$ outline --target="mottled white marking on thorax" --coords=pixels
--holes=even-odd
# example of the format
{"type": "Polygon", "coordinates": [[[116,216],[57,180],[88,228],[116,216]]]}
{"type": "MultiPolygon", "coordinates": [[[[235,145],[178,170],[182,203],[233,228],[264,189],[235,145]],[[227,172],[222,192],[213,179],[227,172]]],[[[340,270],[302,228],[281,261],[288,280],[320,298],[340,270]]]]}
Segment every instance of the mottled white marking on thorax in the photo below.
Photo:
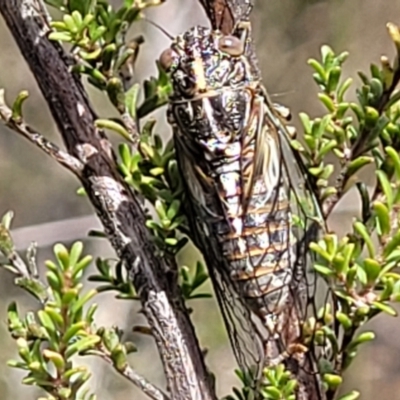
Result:
{"type": "Polygon", "coordinates": [[[241,145],[239,142],[235,141],[236,142],[231,143],[226,146],[225,153],[226,157],[233,158],[238,158],[240,157],[241,149],[241,145]]]}
{"type": "Polygon", "coordinates": [[[240,181],[240,177],[239,173],[235,172],[229,172],[231,173],[226,173],[221,175],[220,177],[220,181],[222,185],[223,190],[225,194],[225,197],[237,196],[238,192],[238,189],[240,181]]]}
{"type": "Polygon", "coordinates": [[[231,223],[231,225],[234,229],[234,233],[236,234],[241,235],[243,231],[243,222],[241,218],[234,218],[231,223]]]}
{"type": "Polygon", "coordinates": [[[205,118],[209,121],[211,129],[211,131],[217,132],[218,128],[215,122],[214,114],[213,109],[214,111],[214,108],[210,102],[210,99],[206,98],[204,98],[202,102],[203,109],[202,107],[202,109],[204,117],[205,118]]]}
{"type": "Polygon", "coordinates": [[[247,250],[247,245],[245,241],[241,236],[238,240],[238,245],[239,249],[242,254],[246,252],[247,250]]]}
{"type": "Polygon", "coordinates": [[[256,179],[253,185],[252,192],[254,194],[258,194],[265,193],[266,189],[265,182],[263,178],[263,177],[256,179]]]}
{"type": "Polygon", "coordinates": [[[258,235],[258,239],[259,247],[265,249],[267,249],[270,245],[270,240],[268,232],[263,232],[263,233],[258,235]]]}
{"type": "Polygon", "coordinates": [[[236,172],[240,170],[240,165],[238,161],[236,162],[237,161],[225,164],[224,164],[219,167],[215,168],[215,169],[218,174],[222,174],[228,172],[236,172]]]}

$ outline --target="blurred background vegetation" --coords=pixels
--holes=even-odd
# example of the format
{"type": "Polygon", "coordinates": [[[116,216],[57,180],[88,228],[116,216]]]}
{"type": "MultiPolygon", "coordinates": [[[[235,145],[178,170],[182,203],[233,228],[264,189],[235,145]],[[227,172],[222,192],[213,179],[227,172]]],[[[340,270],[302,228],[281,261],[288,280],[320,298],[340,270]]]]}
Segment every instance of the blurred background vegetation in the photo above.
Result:
{"type": "MultiPolygon", "coordinates": [[[[367,71],[371,62],[377,62],[383,53],[392,56],[393,50],[384,25],[389,21],[400,23],[400,0],[380,2],[375,0],[329,1],[307,0],[256,0],[256,8],[252,15],[255,39],[260,65],[267,88],[274,101],[284,104],[292,110],[294,122],[298,127],[297,113],[304,111],[313,117],[323,112],[307,62],[309,57],[317,57],[322,44],[328,44],[338,53],[348,49],[350,56],[344,67],[344,75],[357,78],[357,70],[367,71]]],[[[43,223],[91,214],[92,210],[86,199],[74,194],[79,184],[73,177],[17,135],[0,125],[0,215],[11,208],[16,214],[14,228],[43,223]]],[[[382,316],[377,318],[369,327],[376,330],[377,338],[372,344],[364,346],[359,357],[346,376],[345,389],[360,389],[363,399],[393,400],[400,390],[399,372],[400,368],[400,325],[397,320],[382,316]]],[[[25,103],[25,116],[28,122],[56,143],[60,141],[46,105],[33,78],[2,20],[0,20],[0,87],[7,88],[7,99],[13,99],[21,89],[27,89],[32,97],[25,103]]],[[[216,307],[211,300],[198,300],[191,304],[194,309],[193,317],[203,347],[208,348],[207,362],[218,378],[217,384],[220,395],[227,394],[235,382],[233,374],[234,363],[216,307]]],[[[140,352],[131,356],[132,365],[149,378],[162,384],[162,371],[151,338],[131,334],[131,326],[145,322],[138,312],[139,305],[115,300],[110,293],[95,299],[99,303],[98,324],[110,325],[115,324],[126,329],[126,335],[136,342],[140,352]]],[[[25,310],[32,308],[35,302],[13,286],[11,274],[0,270],[0,374],[0,400],[35,398],[35,390],[19,385],[22,374],[5,366],[7,360],[16,354],[14,343],[6,331],[6,307],[11,300],[17,300],[25,310]]],[[[164,5],[150,10],[146,16],[175,36],[195,24],[206,24],[205,17],[196,0],[167,0],[164,5]]],[[[96,360],[91,367],[94,373],[91,385],[100,400],[140,399],[145,398],[110,368],[96,360]]],[[[170,41],[163,33],[144,21],[135,27],[146,37],[137,65],[135,78],[138,82],[155,73],[155,60],[170,41]]],[[[61,240],[84,237],[89,228],[96,226],[95,219],[85,219],[81,226],[79,220],[61,228],[51,227],[50,238],[43,239],[39,257],[40,262],[51,257],[51,243],[61,240]]],[[[357,198],[350,193],[339,206],[330,221],[330,229],[342,234],[351,225],[351,216],[358,214],[357,198]]],[[[104,95],[94,89],[89,88],[91,99],[99,115],[109,118],[113,113],[104,95]]],[[[86,241],[86,250],[95,255],[113,255],[105,241],[86,241]]],[[[22,248],[26,242],[41,239],[41,230],[21,231],[17,242],[22,248]]],[[[159,121],[155,131],[166,136],[170,134],[162,110],[155,115],[159,121]]],[[[180,256],[182,262],[193,257],[193,250],[186,250],[180,256]]]]}

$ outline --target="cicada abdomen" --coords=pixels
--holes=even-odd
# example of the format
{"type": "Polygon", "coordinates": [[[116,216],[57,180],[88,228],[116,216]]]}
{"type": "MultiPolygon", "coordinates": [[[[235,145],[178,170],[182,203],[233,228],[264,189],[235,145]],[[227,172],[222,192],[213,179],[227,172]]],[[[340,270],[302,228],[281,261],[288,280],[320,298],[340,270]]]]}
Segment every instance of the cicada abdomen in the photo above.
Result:
{"type": "Polygon", "coordinates": [[[161,55],[160,62],[170,75],[173,87],[168,112],[168,118],[173,127],[177,158],[186,187],[187,209],[193,239],[204,255],[238,364],[244,369],[261,369],[266,357],[273,358],[286,349],[299,336],[298,327],[289,326],[293,313],[303,312],[307,306],[306,249],[318,212],[302,171],[290,148],[287,133],[278,114],[270,103],[260,82],[252,73],[244,51],[244,40],[202,27],[195,27],[176,39],[170,48],[161,55]],[[253,318],[257,315],[261,325],[253,318]]]}

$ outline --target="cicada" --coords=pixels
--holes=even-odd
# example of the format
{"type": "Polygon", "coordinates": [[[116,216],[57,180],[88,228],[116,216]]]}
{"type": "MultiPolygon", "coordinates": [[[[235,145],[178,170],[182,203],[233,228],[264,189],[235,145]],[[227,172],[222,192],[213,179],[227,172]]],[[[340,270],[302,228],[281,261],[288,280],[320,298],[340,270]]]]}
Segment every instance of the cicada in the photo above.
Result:
{"type": "Polygon", "coordinates": [[[260,80],[252,74],[245,50],[247,39],[246,27],[242,29],[242,37],[224,35],[220,32],[203,27],[194,27],[175,39],[170,48],[164,51],[160,58],[160,64],[169,74],[173,89],[168,108],[168,119],[173,128],[176,155],[185,186],[186,208],[193,240],[204,255],[235,356],[241,368],[257,375],[263,366],[295,343],[299,335],[299,324],[292,322],[303,319],[315,286],[307,274],[307,247],[318,231],[319,210],[311,191],[302,160],[291,150],[290,139],[281,114],[270,101],[260,80]]]}

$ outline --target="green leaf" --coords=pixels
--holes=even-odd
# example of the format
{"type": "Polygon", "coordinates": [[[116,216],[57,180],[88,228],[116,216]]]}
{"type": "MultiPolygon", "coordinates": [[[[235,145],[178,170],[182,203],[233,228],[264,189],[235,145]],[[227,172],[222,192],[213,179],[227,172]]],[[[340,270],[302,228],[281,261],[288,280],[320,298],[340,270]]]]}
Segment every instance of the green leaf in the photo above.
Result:
{"type": "Polygon", "coordinates": [[[396,234],[392,236],[391,240],[389,242],[385,247],[383,252],[383,256],[386,257],[390,256],[391,253],[399,247],[400,243],[400,232],[397,232],[396,234]]]}
{"type": "Polygon", "coordinates": [[[196,288],[203,284],[208,278],[208,275],[207,270],[203,263],[199,261],[196,263],[196,267],[195,276],[193,282],[193,287],[196,288]]]}
{"type": "Polygon", "coordinates": [[[281,393],[279,389],[275,387],[271,386],[269,386],[262,389],[264,396],[270,396],[266,398],[280,400],[281,398],[281,393]]]}
{"type": "Polygon", "coordinates": [[[165,168],[160,167],[156,167],[151,169],[150,168],[149,172],[152,176],[156,176],[155,177],[164,175],[165,170],[163,169],[165,168]]]}
{"type": "Polygon", "coordinates": [[[65,16],[64,14],[63,20],[67,28],[73,35],[77,33],[78,31],[78,27],[76,24],[74,19],[71,15],[67,14],[65,16]]]}
{"type": "Polygon", "coordinates": [[[377,125],[378,120],[380,116],[378,110],[373,107],[369,106],[367,106],[364,108],[365,114],[365,122],[368,127],[375,127],[375,125],[377,125]]]}
{"type": "Polygon", "coordinates": [[[4,214],[1,220],[0,226],[1,224],[6,230],[10,230],[12,221],[14,217],[14,213],[12,211],[8,211],[8,212],[4,214]]]}
{"type": "Polygon", "coordinates": [[[376,173],[377,176],[381,187],[384,194],[385,195],[389,210],[391,210],[393,205],[394,196],[390,181],[389,180],[385,172],[381,171],[382,170],[377,170],[376,173]]]}
{"type": "Polygon", "coordinates": [[[370,67],[370,69],[372,77],[381,81],[382,79],[381,71],[380,70],[378,66],[374,64],[371,64],[370,67]]]}
{"type": "Polygon", "coordinates": [[[393,93],[393,94],[390,98],[388,102],[386,103],[385,108],[386,110],[390,110],[391,107],[395,105],[395,104],[399,102],[400,98],[400,91],[397,91],[393,93]]]}
{"type": "Polygon", "coordinates": [[[176,246],[178,243],[178,239],[174,238],[166,238],[165,241],[166,244],[170,246],[176,246]]]}
{"type": "Polygon", "coordinates": [[[69,343],[70,340],[74,338],[77,334],[81,332],[83,333],[84,332],[87,325],[86,321],[79,321],[69,326],[61,340],[65,343],[69,343]]]}
{"type": "Polygon", "coordinates": [[[360,169],[374,161],[373,157],[369,156],[360,156],[350,162],[347,168],[346,175],[346,177],[349,177],[353,175],[359,171],[360,169]]]}
{"type": "Polygon", "coordinates": [[[331,268],[324,265],[319,264],[315,263],[313,267],[319,274],[327,278],[334,275],[334,271],[331,268]]]}
{"type": "Polygon", "coordinates": [[[65,354],[66,359],[70,358],[75,354],[79,352],[86,351],[91,349],[98,344],[101,340],[100,336],[94,335],[89,335],[91,336],[85,337],[72,344],[67,347],[65,354]]]}
{"type": "Polygon", "coordinates": [[[48,35],[48,39],[53,41],[70,42],[72,41],[72,37],[70,33],[68,32],[52,32],[48,35]]]}
{"type": "Polygon", "coordinates": [[[129,133],[123,125],[113,120],[109,119],[98,119],[95,121],[95,125],[99,128],[103,129],[107,129],[115,132],[120,135],[120,136],[126,140],[131,142],[133,140],[132,139],[129,133]]]}
{"type": "Polygon", "coordinates": [[[29,96],[29,95],[28,91],[21,91],[18,95],[16,99],[14,101],[12,107],[12,119],[17,121],[22,118],[22,107],[25,101],[29,96]]]}
{"type": "Polygon", "coordinates": [[[59,353],[49,349],[44,349],[42,353],[44,358],[52,362],[58,371],[63,371],[65,367],[65,361],[62,355],[59,353]]]}
{"type": "Polygon", "coordinates": [[[338,400],[355,400],[359,399],[360,395],[361,394],[357,391],[353,391],[345,395],[340,397],[338,400]]]}
{"type": "Polygon", "coordinates": [[[129,173],[130,168],[131,160],[131,158],[132,156],[130,147],[125,143],[120,143],[118,147],[120,157],[123,164],[126,168],[129,173]]]}
{"type": "Polygon", "coordinates": [[[155,209],[157,213],[157,214],[161,220],[167,219],[166,209],[165,204],[161,201],[160,200],[156,200],[155,205],[155,209]]]}
{"type": "Polygon", "coordinates": [[[329,69],[332,65],[335,55],[333,51],[330,46],[326,45],[322,45],[324,46],[321,46],[321,55],[323,64],[325,69],[329,69]]]}
{"type": "Polygon", "coordinates": [[[85,320],[89,325],[93,323],[94,317],[95,312],[96,312],[98,307],[97,304],[91,304],[88,309],[85,316],[85,320]]]}
{"type": "Polygon", "coordinates": [[[51,317],[43,310],[39,310],[37,314],[40,321],[42,325],[46,330],[48,332],[49,336],[54,337],[55,333],[57,332],[56,327],[51,317]]]}
{"type": "Polygon", "coordinates": [[[328,374],[328,373],[323,375],[323,380],[328,386],[331,390],[335,390],[341,385],[343,380],[341,376],[334,374],[328,374]]]}
{"type": "Polygon", "coordinates": [[[337,66],[332,68],[329,72],[328,78],[327,87],[326,89],[327,93],[333,93],[337,88],[340,79],[341,73],[341,67],[337,66]]]}
{"type": "MultiPolygon", "coordinates": [[[[93,20],[94,22],[95,16],[92,14],[86,14],[83,19],[83,20],[78,29],[78,34],[81,34],[85,28],[89,27],[90,23],[91,24],[93,20]]],[[[93,1],[97,1],[95,0],[90,0],[93,1]]]]}
{"type": "Polygon", "coordinates": [[[352,351],[351,350],[356,348],[361,344],[369,342],[375,339],[375,333],[371,331],[365,331],[367,332],[363,332],[356,337],[356,338],[351,341],[346,350],[348,352],[352,351]]]}
{"type": "Polygon", "coordinates": [[[311,135],[312,131],[312,126],[311,121],[308,115],[304,113],[300,113],[299,116],[300,119],[303,125],[304,130],[306,134],[311,135]]]}
{"type": "Polygon", "coordinates": [[[382,81],[378,79],[374,78],[372,78],[369,84],[370,85],[372,94],[373,94],[376,101],[380,99],[382,95],[384,90],[382,81]]]}
{"type": "Polygon", "coordinates": [[[76,242],[72,245],[69,256],[69,264],[71,268],[74,268],[80,257],[82,253],[83,249],[83,243],[79,241],[77,242],[76,242]]]}
{"type": "Polygon", "coordinates": [[[129,114],[133,119],[137,119],[136,110],[138,97],[140,89],[140,85],[138,83],[136,84],[135,84],[126,92],[125,97],[125,105],[127,110],[129,114]]]}
{"type": "Polygon", "coordinates": [[[391,227],[390,222],[390,214],[388,209],[385,204],[379,201],[375,201],[373,204],[373,209],[377,219],[378,226],[377,227],[379,236],[386,235],[390,232],[391,227]]]}
{"type": "Polygon", "coordinates": [[[69,305],[75,301],[77,299],[79,292],[77,288],[73,288],[69,287],[71,288],[64,288],[62,294],[62,303],[65,307],[65,305],[69,305]]]}
{"type": "Polygon", "coordinates": [[[73,306],[71,310],[71,315],[74,315],[80,312],[84,305],[90,300],[97,294],[97,290],[95,289],[91,289],[91,290],[77,300],[73,306]]]}
{"type": "Polygon", "coordinates": [[[362,219],[363,221],[367,221],[371,215],[370,200],[368,189],[365,183],[361,182],[356,182],[356,187],[360,195],[361,199],[362,213],[361,211],[362,219]]]}
{"type": "Polygon", "coordinates": [[[311,244],[310,242],[309,248],[319,255],[324,259],[328,261],[331,261],[332,257],[321,245],[321,242],[317,243],[313,242],[311,244]]]}
{"type": "Polygon", "coordinates": [[[61,277],[60,279],[60,275],[53,271],[48,271],[46,274],[46,278],[49,285],[55,293],[56,292],[61,292],[61,289],[63,285],[63,281],[61,277]]]}
{"type": "Polygon", "coordinates": [[[75,281],[81,277],[81,272],[88,267],[91,263],[93,259],[94,258],[90,255],[87,255],[78,262],[75,266],[72,271],[72,279],[75,281]]]}
{"type": "Polygon", "coordinates": [[[44,311],[52,320],[57,327],[58,329],[64,327],[64,321],[59,308],[54,308],[47,305],[46,306],[44,310],[44,311]]]}
{"type": "Polygon", "coordinates": [[[324,93],[318,93],[318,97],[320,100],[325,106],[329,112],[334,112],[336,108],[335,104],[332,98],[326,94],[324,93]]]}
{"type": "Polygon", "coordinates": [[[375,256],[375,249],[369,232],[367,228],[363,223],[359,221],[355,221],[353,225],[355,232],[357,232],[361,237],[365,243],[367,247],[370,258],[374,258],[375,256]]]}
{"type": "Polygon", "coordinates": [[[333,139],[332,139],[328,141],[323,145],[322,145],[320,149],[319,148],[318,156],[322,158],[323,157],[324,157],[338,145],[337,141],[333,139]]]}
{"type": "Polygon", "coordinates": [[[339,85],[337,92],[337,100],[339,103],[343,102],[345,94],[352,84],[353,80],[352,78],[347,78],[343,83],[339,85]]]}
{"type": "Polygon", "coordinates": [[[338,311],[337,310],[336,317],[336,318],[345,330],[348,330],[352,328],[352,321],[348,315],[342,312],[338,311]]]}
{"type": "Polygon", "coordinates": [[[15,256],[14,252],[15,252],[13,239],[12,239],[10,231],[2,224],[0,224],[0,254],[2,253],[5,257],[9,258],[15,256]]]}
{"type": "Polygon", "coordinates": [[[326,74],[324,66],[314,59],[309,59],[307,63],[312,67],[320,78],[321,80],[326,81],[326,74]]]}
{"type": "Polygon", "coordinates": [[[392,160],[395,171],[395,174],[398,181],[400,181],[400,158],[399,154],[393,147],[389,146],[387,146],[386,148],[385,146],[385,151],[390,158],[392,160]]]}
{"type": "Polygon", "coordinates": [[[166,215],[169,220],[173,220],[178,214],[180,210],[181,203],[179,200],[175,199],[170,205],[168,208],[166,215]]]}
{"type": "Polygon", "coordinates": [[[106,26],[98,26],[90,35],[92,42],[95,42],[102,38],[106,33],[108,29],[106,26]]]}
{"type": "Polygon", "coordinates": [[[367,278],[367,282],[368,284],[372,284],[375,282],[379,275],[381,271],[381,267],[378,261],[375,260],[370,258],[366,258],[363,263],[363,268],[366,274],[367,278]]]}
{"type": "Polygon", "coordinates": [[[69,266],[69,254],[67,248],[62,244],[59,243],[54,246],[53,250],[60,265],[64,271],[68,270],[69,266]]]}
{"type": "MultiPolygon", "coordinates": [[[[76,26],[78,27],[78,31],[82,30],[81,29],[81,26],[83,22],[83,18],[81,13],[77,10],[76,10],[72,12],[71,15],[74,21],[76,26]]],[[[84,0],[80,2],[83,3],[85,3],[85,0],[84,0]]]]}
{"type": "Polygon", "coordinates": [[[111,102],[117,109],[122,115],[125,111],[125,96],[124,87],[121,79],[117,77],[111,77],[107,82],[106,88],[108,96],[111,102]]]}
{"type": "Polygon", "coordinates": [[[394,308],[387,304],[381,302],[375,301],[371,303],[374,307],[389,315],[394,317],[397,316],[397,312],[394,308]]]}

